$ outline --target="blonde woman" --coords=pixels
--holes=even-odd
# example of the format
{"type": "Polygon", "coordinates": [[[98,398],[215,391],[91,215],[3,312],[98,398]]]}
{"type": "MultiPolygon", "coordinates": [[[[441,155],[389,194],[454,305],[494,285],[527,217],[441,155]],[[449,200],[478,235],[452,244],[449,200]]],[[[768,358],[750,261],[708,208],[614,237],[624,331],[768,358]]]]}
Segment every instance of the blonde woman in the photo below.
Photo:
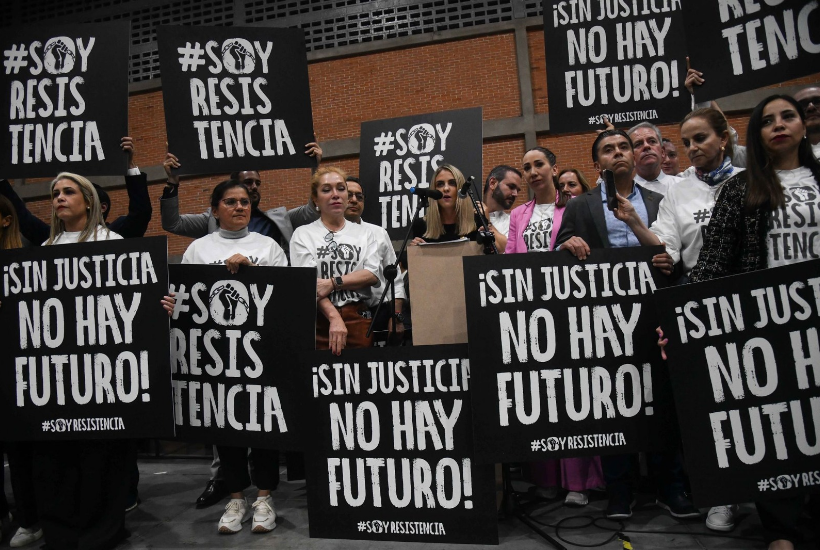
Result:
{"type": "Polygon", "coordinates": [[[380,269],[378,247],[372,233],[356,223],[347,221],[344,216],[348,203],[347,175],[342,169],[335,167],[322,167],[315,172],[311,181],[311,196],[320,216],[318,220],[296,229],[291,240],[291,262],[294,267],[314,267],[317,271],[317,316],[316,349],[329,349],[338,356],[343,349],[368,347],[372,346],[372,336],[367,338],[366,333],[370,323],[368,301],[371,295],[371,287],[380,285],[378,275],[380,269]]]}
{"type": "MultiPolygon", "coordinates": [[[[70,550],[81,548],[113,548],[129,535],[123,526],[134,448],[129,440],[103,440],[61,441],[35,442],[33,452],[33,476],[40,523],[51,550],[70,550]]],[[[43,245],[54,245],[122,239],[120,235],[109,230],[104,224],[99,196],[90,181],[79,175],[63,172],[51,183],[52,211],[50,237],[43,245]]],[[[165,296],[160,302],[169,315],[173,312],[173,297],[165,296]]]]}
{"type": "Polygon", "coordinates": [[[80,175],[63,172],[51,183],[52,211],[50,237],[42,244],[46,245],[63,244],[91,241],[115,240],[122,239],[120,235],[109,230],[104,223],[101,205],[97,191],[89,180],[80,175]]]}
{"type": "Polygon", "coordinates": [[[431,188],[442,193],[442,198],[430,201],[424,220],[417,220],[413,227],[414,239],[411,244],[418,244],[424,242],[443,242],[457,240],[464,237],[474,241],[477,234],[473,207],[469,198],[459,198],[458,193],[465,181],[465,177],[459,169],[449,164],[441,164],[436,171],[432,179],[431,188]]]}

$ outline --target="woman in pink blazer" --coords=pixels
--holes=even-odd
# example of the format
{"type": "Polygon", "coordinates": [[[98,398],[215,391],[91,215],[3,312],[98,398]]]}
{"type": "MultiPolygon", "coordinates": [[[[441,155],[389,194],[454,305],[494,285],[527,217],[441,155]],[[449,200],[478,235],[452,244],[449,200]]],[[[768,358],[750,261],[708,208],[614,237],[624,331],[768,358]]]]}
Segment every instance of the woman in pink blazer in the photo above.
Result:
{"type": "MultiPolygon", "coordinates": [[[[534,199],[512,210],[505,254],[550,251],[555,250],[555,241],[560,229],[563,213],[568,197],[557,190],[557,178],[556,157],[549,149],[536,147],[526,152],[522,161],[524,179],[535,195],[534,199]]],[[[584,457],[529,463],[528,468],[530,480],[535,483],[537,493],[547,498],[556,498],[559,487],[568,490],[565,500],[567,505],[582,506],[587,505],[589,490],[603,486],[604,482],[599,457],[584,457]]]]}
{"type": "Polygon", "coordinates": [[[524,179],[535,195],[534,199],[512,210],[510,214],[510,222],[506,254],[554,250],[567,198],[558,193],[556,183],[557,173],[555,156],[548,148],[536,147],[526,152],[522,161],[524,179]]]}

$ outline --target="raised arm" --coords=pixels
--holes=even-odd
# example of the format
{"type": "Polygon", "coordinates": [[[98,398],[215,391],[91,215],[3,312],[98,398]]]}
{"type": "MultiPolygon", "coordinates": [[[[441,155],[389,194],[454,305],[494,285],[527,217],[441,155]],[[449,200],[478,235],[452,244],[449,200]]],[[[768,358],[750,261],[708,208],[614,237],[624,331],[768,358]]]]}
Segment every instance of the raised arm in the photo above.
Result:
{"type": "Polygon", "coordinates": [[[166,185],[160,200],[161,222],[164,230],[174,234],[195,238],[200,238],[208,234],[208,226],[210,215],[209,211],[199,214],[190,214],[180,215],[178,198],[179,182],[179,176],[173,173],[173,169],[180,166],[178,158],[171,153],[167,153],[163,164],[167,177],[166,185]]]}
{"type": "Polygon", "coordinates": [[[129,202],[128,214],[120,217],[113,221],[108,227],[125,238],[136,238],[143,237],[148,227],[153,212],[150,198],[147,187],[147,175],[140,172],[134,161],[134,146],[132,137],[122,137],[121,146],[127,158],[128,168],[125,178],[129,202]]]}

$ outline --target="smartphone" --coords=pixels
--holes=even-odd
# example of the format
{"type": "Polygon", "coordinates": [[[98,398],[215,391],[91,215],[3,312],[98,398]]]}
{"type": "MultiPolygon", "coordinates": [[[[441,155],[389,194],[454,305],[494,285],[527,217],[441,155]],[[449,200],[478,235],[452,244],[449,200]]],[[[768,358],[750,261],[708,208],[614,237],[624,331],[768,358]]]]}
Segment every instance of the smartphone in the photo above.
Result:
{"type": "Polygon", "coordinates": [[[607,198],[607,206],[609,210],[615,210],[618,206],[618,201],[616,196],[617,192],[615,184],[614,174],[611,170],[602,170],[602,178],[604,180],[607,198]]]}

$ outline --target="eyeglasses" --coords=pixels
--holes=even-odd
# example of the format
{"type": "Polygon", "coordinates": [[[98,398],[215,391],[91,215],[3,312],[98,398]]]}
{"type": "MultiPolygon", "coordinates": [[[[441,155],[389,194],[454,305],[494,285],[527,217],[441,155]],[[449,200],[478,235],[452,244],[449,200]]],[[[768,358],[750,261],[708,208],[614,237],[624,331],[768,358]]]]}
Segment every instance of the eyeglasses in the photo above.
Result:
{"type": "Polygon", "coordinates": [[[331,252],[335,252],[338,247],[338,243],[334,240],[335,234],[329,231],[324,237],[324,241],[327,243],[328,247],[331,252]]]}
{"type": "Polygon", "coordinates": [[[811,97],[805,98],[798,101],[798,102],[804,110],[808,110],[809,106],[813,104],[815,108],[820,109],[820,96],[813,96],[811,97]]]}
{"type": "Polygon", "coordinates": [[[222,199],[222,203],[229,208],[235,208],[239,203],[242,207],[246,208],[250,206],[251,202],[250,200],[245,198],[241,199],[231,198],[225,198],[227,199],[222,199]]]}
{"type": "Polygon", "coordinates": [[[361,192],[353,193],[355,192],[348,192],[348,199],[351,199],[355,197],[360,202],[364,200],[365,198],[365,194],[361,192]]]}

